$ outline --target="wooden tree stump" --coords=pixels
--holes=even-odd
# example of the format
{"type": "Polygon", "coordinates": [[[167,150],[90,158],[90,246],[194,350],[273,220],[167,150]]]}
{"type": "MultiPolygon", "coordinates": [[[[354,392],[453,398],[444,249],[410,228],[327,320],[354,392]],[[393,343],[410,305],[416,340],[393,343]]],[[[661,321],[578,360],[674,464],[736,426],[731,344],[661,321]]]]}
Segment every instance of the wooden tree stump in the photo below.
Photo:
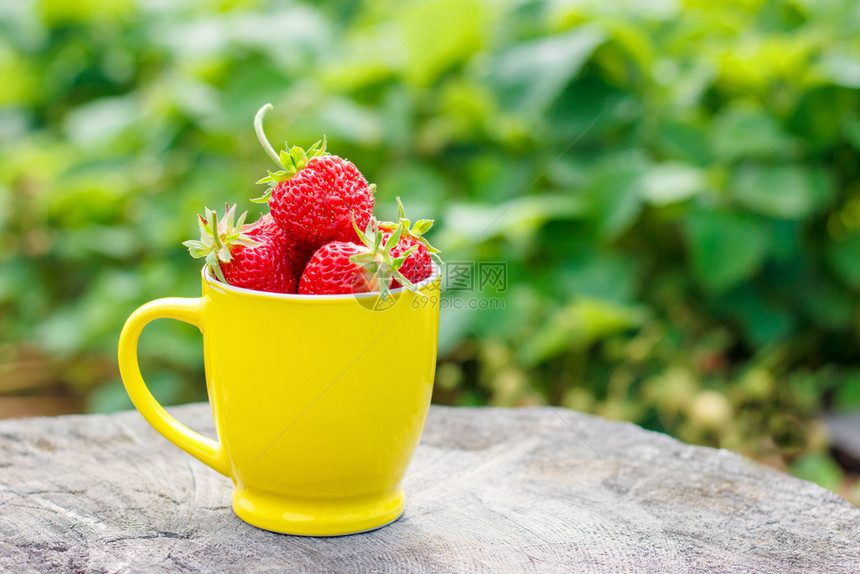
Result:
{"type": "MultiPolygon", "coordinates": [[[[0,421],[0,572],[255,572],[259,571],[382,572],[582,572],[860,572],[860,511],[837,496],[811,483],[795,479],[726,451],[690,446],[638,427],[560,409],[433,408],[425,433],[404,485],[407,497],[406,514],[390,526],[369,533],[335,538],[304,538],[264,532],[240,521],[230,509],[231,482],[191,458],[157,435],[136,412],[0,421]]],[[[172,409],[175,416],[193,428],[214,434],[210,411],[204,403],[172,409]]]]}

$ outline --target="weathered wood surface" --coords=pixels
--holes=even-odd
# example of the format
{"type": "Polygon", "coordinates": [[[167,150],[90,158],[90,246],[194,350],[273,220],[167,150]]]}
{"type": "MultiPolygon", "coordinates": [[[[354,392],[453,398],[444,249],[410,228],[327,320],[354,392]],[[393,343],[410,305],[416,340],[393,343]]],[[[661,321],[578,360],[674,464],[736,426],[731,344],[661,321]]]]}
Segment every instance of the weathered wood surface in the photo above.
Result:
{"type": "MultiPolygon", "coordinates": [[[[135,411],[113,415],[11,420],[0,422],[0,572],[272,572],[276,571],[375,572],[529,572],[860,572],[860,511],[828,491],[761,466],[729,452],[689,446],[629,424],[616,423],[560,409],[459,409],[432,407],[423,439],[405,482],[407,513],[391,526],[370,533],[336,538],[304,538],[273,534],[244,524],[229,509],[231,482],[181,452],[151,430],[135,411]]],[[[205,404],[173,409],[175,415],[194,428],[213,433],[210,411],[205,404]]]]}

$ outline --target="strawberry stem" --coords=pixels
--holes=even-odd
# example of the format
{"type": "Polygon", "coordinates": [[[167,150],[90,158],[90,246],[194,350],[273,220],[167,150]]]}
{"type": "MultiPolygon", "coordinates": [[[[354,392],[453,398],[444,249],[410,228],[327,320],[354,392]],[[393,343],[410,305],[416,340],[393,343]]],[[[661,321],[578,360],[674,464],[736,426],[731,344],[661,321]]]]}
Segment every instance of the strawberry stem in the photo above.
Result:
{"type": "Polygon", "coordinates": [[[260,143],[263,148],[269,156],[277,165],[281,165],[279,154],[274,149],[266,137],[263,128],[263,121],[264,117],[273,107],[271,103],[267,103],[259,109],[255,117],[254,124],[255,132],[260,143]]]}
{"type": "Polygon", "coordinates": [[[268,175],[256,182],[260,184],[265,183],[271,184],[264,195],[251,201],[257,203],[265,203],[269,201],[273,189],[280,183],[287,181],[304,168],[310,159],[328,154],[326,150],[326,136],[317,142],[306,151],[298,146],[290,147],[286,141],[284,143],[285,149],[279,153],[273,148],[265,135],[263,127],[263,120],[267,112],[273,109],[272,103],[267,103],[258,110],[254,120],[254,128],[259,142],[268,155],[281,169],[275,172],[267,171],[268,175]]]}

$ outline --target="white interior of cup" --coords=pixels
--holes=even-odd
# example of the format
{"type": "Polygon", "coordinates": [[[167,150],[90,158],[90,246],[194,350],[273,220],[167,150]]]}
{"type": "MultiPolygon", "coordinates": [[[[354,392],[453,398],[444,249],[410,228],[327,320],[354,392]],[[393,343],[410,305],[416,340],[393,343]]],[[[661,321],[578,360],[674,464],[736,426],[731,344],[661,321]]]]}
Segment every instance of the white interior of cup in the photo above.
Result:
{"type": "MultiPolygon", "coordinates": [[[[364,293],[347,294],[335,295],[314,295],[273,293],[248,289],[229,285],[216,279],[211,273],[207,265],[203,267],[203,276],[212,288],[221,292],[231,292],[278,298],[306,300],[331,300],[373,297],[379,296],[379,291],[364,293]]],[[[433,270],[432,275],[415,286],[420,289],[436,280],[441,274],[441,267],[435,262],[431,262],[433,270]]],[[[403,287],[388,291],[392,295],[396,295],[407,290],[403,287]]]]}

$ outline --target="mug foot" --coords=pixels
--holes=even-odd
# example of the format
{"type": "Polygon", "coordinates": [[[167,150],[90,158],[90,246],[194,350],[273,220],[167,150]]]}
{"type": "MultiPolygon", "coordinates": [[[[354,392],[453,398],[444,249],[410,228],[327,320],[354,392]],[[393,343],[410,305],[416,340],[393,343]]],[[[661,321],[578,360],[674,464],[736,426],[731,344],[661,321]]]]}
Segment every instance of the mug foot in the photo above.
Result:
{"type": "Polygon", "coordinates": [[[365,532],[389,525],[402,515],[404,507],[404,497],[401,489],[388,494],[353,498],[313,499],[283,497],[264,492],[250,490],[246,488],[235,488],[233,494],[233,510],[240,519],[258,528],[280,533],[307,536],[337,536],[365,532]]]}

